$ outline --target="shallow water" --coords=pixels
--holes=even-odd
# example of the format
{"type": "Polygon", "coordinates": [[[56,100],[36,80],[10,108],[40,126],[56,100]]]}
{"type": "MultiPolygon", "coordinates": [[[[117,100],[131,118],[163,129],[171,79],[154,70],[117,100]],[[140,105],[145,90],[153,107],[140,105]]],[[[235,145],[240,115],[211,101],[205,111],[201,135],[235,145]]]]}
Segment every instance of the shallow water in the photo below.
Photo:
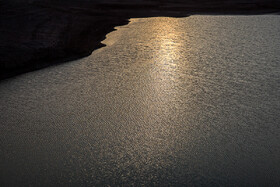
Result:
{"type": "Polygon", "coordinates": [[[1,114],[0,133],[0,179],[2,185],[71,185],[75,186],[88,185],[194,185],[201,186],[280,185],[280,75],[280,16],[267,15],[265,16],[193,16],[186,18],[157,18],[131,19],[130,23],[109,34],[104,42],[107,46],[94,52],[87,58],[29,73],[1,82],[0,87],[0,110],[1,114]]]}

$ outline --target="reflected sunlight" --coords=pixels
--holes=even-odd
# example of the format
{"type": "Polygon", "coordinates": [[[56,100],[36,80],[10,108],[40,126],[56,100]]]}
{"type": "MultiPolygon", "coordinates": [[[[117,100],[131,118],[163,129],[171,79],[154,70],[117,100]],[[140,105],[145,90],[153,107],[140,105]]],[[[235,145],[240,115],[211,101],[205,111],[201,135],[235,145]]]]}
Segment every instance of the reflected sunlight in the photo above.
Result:
{"type": "Polygon", "coordinates": [[[137,137],[135,142],[130,143],[135,146],[127,152],[134,152],[140,155],[146,155],[141,159],[146,165],[151,166],[152,163],[158,165],[153,167],[159,168],[173,163],[159,163],[157,160],[168,155],[176,149],[176,143],[173,135],[175,131],[176,125],[172,123],[172,119],[176,116],[177,110],[179,108],[177,100],[178,100],[178,84],[180,83],[178,70],[179,66],[180,48],[183,46],[180,39],[180,33],[176,31],[176,28],[178,20],[171,18],[153,18],[153,27],[151,27],[150,36],[146,35],[147,38],[151,38],[149,42],[153,49],[153,60],[148,62],[149,66],[146,70],[146,79],[143,83],[142,87],[145,87],[146,92],[141,94],[141,99],[146,102],[142,102],[145,104],[141,111],[146,122],[149,122],[137,130],[137,137]],[[145,148],[143,153],[143,147],[145,148]]]}

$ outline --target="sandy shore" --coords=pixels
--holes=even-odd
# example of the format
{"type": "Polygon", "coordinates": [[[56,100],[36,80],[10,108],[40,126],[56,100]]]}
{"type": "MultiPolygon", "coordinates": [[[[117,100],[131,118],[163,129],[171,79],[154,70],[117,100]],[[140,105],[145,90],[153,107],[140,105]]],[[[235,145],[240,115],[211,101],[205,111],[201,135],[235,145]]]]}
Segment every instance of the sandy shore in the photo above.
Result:
{"type": "Polygon", "coordinates": [[[200,0],[196,1],[180,0],[170,1],[172,0],[150,1],[144,0],[124,1],[115,1],[111,0],[101,1],[67,1],[53,2],[48,0],[21,2],[13,2],[5,0],[0,3],[0,79],[4,79],[10,77],[26,72],[42,68],[51,65],[76,59],[90,55],[92,51],[103,46],[101,42],[109,32],[113,31],[115,26],[127,24],[129,18],[160,16],[185,17],[194,14],[259,14],[274,13],[279,14],[280,6],[280,0],[274,0],[267,1],[263,0],[233,1],[220,0],[212,1],[200,0]]]}

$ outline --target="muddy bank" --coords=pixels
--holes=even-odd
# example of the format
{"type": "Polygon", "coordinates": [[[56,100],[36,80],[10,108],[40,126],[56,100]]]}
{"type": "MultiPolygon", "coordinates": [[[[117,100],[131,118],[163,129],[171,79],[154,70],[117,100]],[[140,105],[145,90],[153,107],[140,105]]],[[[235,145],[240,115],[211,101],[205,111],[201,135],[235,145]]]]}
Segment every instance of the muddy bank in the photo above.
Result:
{"type": "Polygon", "coordinates": [[[211,1],[202,0],[196,1],[181,0],[143,1],[139,0],[131,1],[70,1],[53,2],[49,0],[42,1],[38,1],[18,2],[4,1],[0,2],[0,79],[4,79],[15,75],[45,67],[51,65],[76,59],[90,55],[92,51],[103,46],[101,42],[109,32],[113,30],[115,26],[127,24],[129,18],[140,17],[162,16],[183,17],[194,14],[255,14],[278,13],[280,9],[280,1],[227,1],[223,0],[211,1]]]}

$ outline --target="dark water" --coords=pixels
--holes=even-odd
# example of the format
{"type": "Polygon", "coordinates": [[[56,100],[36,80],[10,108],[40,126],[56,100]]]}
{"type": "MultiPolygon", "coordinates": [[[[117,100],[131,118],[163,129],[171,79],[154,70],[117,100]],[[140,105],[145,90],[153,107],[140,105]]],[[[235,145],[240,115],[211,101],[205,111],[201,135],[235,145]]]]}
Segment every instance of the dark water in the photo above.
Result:
{"type": "Polygon", "coordinates": [[[33,185],[54,186],[58,185],[83,186],[149,185],[168,186],[184,185],[193,186],[280,186],[280,20],[280,16],[193,16],[186,18],[164,18],[132,19],[130,24],[119,28],[104,41],[108,46],[96,51],[88,58],[30,73],[0,83],[0,111],[1,118],[0,129],[0,172],[1,186],[15,185],[20,186],[33,185]]]}

